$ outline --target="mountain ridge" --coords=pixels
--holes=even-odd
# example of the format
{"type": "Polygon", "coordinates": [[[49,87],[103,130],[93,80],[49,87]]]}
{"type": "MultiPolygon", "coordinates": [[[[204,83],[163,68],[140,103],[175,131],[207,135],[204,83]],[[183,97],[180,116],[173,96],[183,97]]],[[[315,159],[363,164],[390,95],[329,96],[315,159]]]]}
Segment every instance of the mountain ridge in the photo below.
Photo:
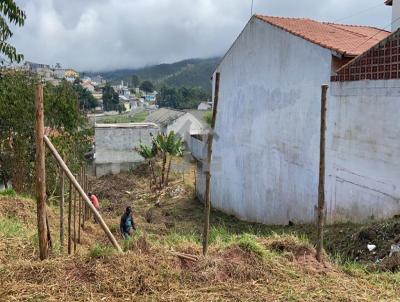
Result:
{"type": "Polygon", "coordinates": [[[174,87],[185,87],[189,88],[194,87],[200,87],[211,93],[211,78],[212,74],[220,60],[220,57],[213,57],[204,59],[196,58],[188,59],[172,63],[166,63],[138,68],[117,69],[117,70],[98,72],[85,72],[85,74],[90,76],[101,75],[108,81],[115,83],[118,83],[122,80],[128,83],[131,76],[137,75],[141,81],[148,80],[152,81],[155,85],[159,87],[164,85],[174,87]]]}

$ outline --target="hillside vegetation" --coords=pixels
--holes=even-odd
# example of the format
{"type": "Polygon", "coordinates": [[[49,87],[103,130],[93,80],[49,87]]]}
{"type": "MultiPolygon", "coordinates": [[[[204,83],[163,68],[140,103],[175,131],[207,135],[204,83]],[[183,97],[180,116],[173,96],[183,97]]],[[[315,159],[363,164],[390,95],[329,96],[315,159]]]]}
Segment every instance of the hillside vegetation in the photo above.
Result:
{"type": "MultiPolygon", "coordinates": [[[[313,226],[273,227],[243,222],[216,211],[212,212],[212,221],[210,253],[206,259],[201,256],[201,233],[204,207],[193,197],[193,174],[188,172],[183,175],[174,173],[170,188],[160,197],[161,205],[155,206],[158,196],[148,190],[148,178],[144,168],[132,172],[90,180],[93,190],[100,197],[103,217],[127,253],[119,256],[111,249],[106,237],[97,225],[89,222],[82,234],[82,242],[74,256],[67,256],[61,252],[58,240],[58,208],[51,205],[49,216],[54,242],[54,251],[50,260],[38,262],[37,239],[35,229],[35,206],[34,201],[9,194],[0,198],[0,300],[9,301],[329,301],[397,301],[400,288],[400,273],[381,272],[360,264],[340,260],[332,256],[326,256],[325,264],[318,263],[315,259],[313,226]],[[119,217],[127,205],[133,205],[138,230],[131,240],[123,242],[118,233],[119,217]],[[179,254],[192,255],[193,259],[182,258],[179,254]]],[[[358,231],[360,227],[354,226],[347,229],[341,226],[327,229],[327,236],[334,237],[338,246],[341,241],[346,240],[347,233],[358,231]],[[340,229],[346,232],[338,236],[340,229]]]]}
{"type": "MultiPolygon", "coordinates": [[[[210,93],[211,91],[211,83],[210,78],[220,59],[221,58],[209,58],[207,59],[190,59],[170,64],[162,64],[136,69],[127,69],[104,72],[100,72],[106,80],[118,83],[122,80],[129,83],[131,75],[137,75],[142,80],[150,80],[158,86],[185,87],[189,88],[194,87],[200,87],[210,93]]],[[[85,73],[89,75],[94,75],[99,73],[85,73]]]]}

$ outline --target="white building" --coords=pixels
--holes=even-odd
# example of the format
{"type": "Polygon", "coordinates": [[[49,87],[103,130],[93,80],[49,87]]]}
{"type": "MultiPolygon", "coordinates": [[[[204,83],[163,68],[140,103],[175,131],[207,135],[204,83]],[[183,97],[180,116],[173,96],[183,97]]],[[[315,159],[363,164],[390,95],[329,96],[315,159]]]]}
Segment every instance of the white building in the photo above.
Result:
{"type": "MultiPolygon", "coordinates": [[[[317,199],[319,166],[320,111],[321,84],[327,84],[338,69],[388,36],[388,32],[371,27],[342,25],[318,22],[306,19],[253,16],[218,66],[213,76],[213,100],[218,93],[218,105],[211,166],[211,201],[213,206],[245,220],[270,224],[309,223],[315,220],[317,199]],[[216,91],[217,78],[219,78],[219,91],[216,91]]],[[[343,145],[344,153],[327,154],[328,165],[326,195],[328,222],[347,220],[360,221],[372,218],[383,218],[394,214],[395,209],[400,210],[398,184],[393,183],[394,178],[400,179],[398,172],[385,170],[382,165],[372,163],[367,170],[360,169],[363,161],[356,158],[363,156],[361,152],[348,157],[342,156],[353,146],[347,141],[348,145],[343,145]],[[392,194],[397,200],[397,206],[391,201],[391,211],[380,211],[382,201],[388,200],[366,192],[371,184],[379,182],[383,178],[387,179],[382,194],[392,194]],[[341,157],[340,167],[347,170],[338,177],[329,178],[335,165],[332,156],[341,157]],[[355,173],[361,173],[358,180],[365,179],[360,183],[353,183],[355,173]],[[359,207],[364,203],[368,211],[359,207]],[[365,185],[365,191],[359,188],[365,185]]],[[[332,125],[346,119],[350,124],[354,117],[343,112],[338,107],[335,111],[335,120],[328,121],[331,126],[327,133],[330,149],[334,149],[334,131],[332,125]]],[[[204,198],[204,175],[199,171],[197,185],[198,195],[204,198]]],[[[392,144],[386,152],[397,154],[393,149],[398,145],[392,144]]],[[[358,114],[355,108],[362,109],[356,106],[348,114],[358,114]]],[[[391,135],[400,140],[396,129],[391,135]]],[[[400,109],[398,102],[390,108],[400,109]]],[[[394,164],[397,159],[393,158],[388,164],[394,164]]],[[[348,140],[352,139],[352,134],[348,132],[348,140]]],[[[377,136],[383,129],[373,133],[377,136]]],[[[374,110],[373,104],[368,110],[374,110]]]]}
{"type": "Polygon", "coordinates": [[[212,107],[212,105],[210,103],[206,102],[201,102],[198,106],[197,110],[204,111],[210,110],[212,107]]]}
{"type": "Polygon", "coordinates": [[[176,110],[165,108],[161,108],[151,113],[146,119],[146,122],[156,123],[160,128],[160,132],[166,134],[173,131],[181,137],[184,141],[188,142],[191,135],[195,135],[204,133],[207,131],[208,127],[201,117],[193,111],[184,111],[176,110]]]}
{"type": "Polygon", "coordinates": [[[151,145],[152,140],[152,136],[157,134],[159,130],[156,124],[150,123],[128,123],[124,124],[95,124],[95,171],[97,178],[107,174],[117,174],[123,171],[128,171],[145,160],[135,151],[135,147],[139,147],[140,143],[151,145]]]}

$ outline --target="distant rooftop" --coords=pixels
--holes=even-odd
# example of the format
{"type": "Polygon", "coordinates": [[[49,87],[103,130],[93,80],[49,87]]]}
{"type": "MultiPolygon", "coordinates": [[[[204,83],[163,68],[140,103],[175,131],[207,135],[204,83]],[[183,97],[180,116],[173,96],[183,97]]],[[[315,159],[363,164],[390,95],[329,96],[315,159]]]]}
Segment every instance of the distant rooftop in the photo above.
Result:
{"type": "Polygon", "coordinates": [[[176,110],[165,108],[160,108],[149,115],[147,116],[145,121],[148,122],[154,123],[161,126],[162,127],[166,127],[177,119],[185,114],[185,112],[184,111],[176,110]]]}
{"type": "MultiPolygon", "coordinates": [[[[263,21],[320,46],[329,49],[347,57],[356,57],[369,49],[390,35],[390,32],[377,28],[366,26],[359,26],[320,22],[309,19],[297,18],[287,18],[256,15],[257,18],[263,21]]],[[[391,1],[387,1],[386,4],[392,3],[391,1]]]]}
{"type": "Polygon", "coordinates": [[[117,123],[113,124],[97,124],[96,123],[95,128],[158,128],[158,126],[156,124],[152,123],[117,123]]]}

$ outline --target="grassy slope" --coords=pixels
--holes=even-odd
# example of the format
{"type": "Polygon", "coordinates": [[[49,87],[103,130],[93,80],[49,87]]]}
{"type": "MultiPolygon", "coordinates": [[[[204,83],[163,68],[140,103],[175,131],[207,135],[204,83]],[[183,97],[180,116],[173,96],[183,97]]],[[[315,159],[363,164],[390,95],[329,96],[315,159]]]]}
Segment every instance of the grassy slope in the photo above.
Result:
{"type": "MultiPolygon", "coordinates": [[[[212,211],[212,222],[210,254],[207,259],[200,258],[198,262],[185,261],[171,254],[171,250],[197,255],[201,253],[202,206],[193,199],[191,172],[185,175],[186,184],[182,182],[181,175],[176,175],[170,190],[163,195],[161,208],[152,206],[158,197],[147,190],[147,179],[139,172],[132,174],[125,174],[98,180],[91,184],[101,199],[103,215],[117,237],[118,217],[128,203],[134,206],[135,217],[139,230],[130,242],[121,243],[128,252],[123,255],[116,255],[108,247],[107,239],[98,227],[90,223],[82,234],[83,241],[75,256],[61,257],[58,251],[46,262],[37,262],[34,204],[32,200],[10,197],[0,197],[0,300],[57,301],[61,300],[120,301],[125,299],[139,301],[281,301],[397,301],[400,288],[400,274],[367,272],[363,266],[352,264],[338,265],[328,260],[324,266],[314,261],[314,251],[309,242],[313,235],[309,227],[275,228],[242,222],[218,212],[212,211]]],[[[50,209],[50,220],[55,237],[58,223],[56,209],[50,209]]],[[[59,244],[54,238],[57,251],[59,244]]]]}

